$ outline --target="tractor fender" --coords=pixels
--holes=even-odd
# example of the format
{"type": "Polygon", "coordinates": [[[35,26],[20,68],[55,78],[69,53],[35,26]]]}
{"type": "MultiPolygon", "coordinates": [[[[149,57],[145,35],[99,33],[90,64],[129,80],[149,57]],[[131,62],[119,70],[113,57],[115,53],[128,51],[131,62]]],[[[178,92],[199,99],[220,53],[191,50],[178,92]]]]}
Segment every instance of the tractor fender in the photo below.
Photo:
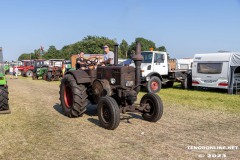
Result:
{"type": "Polygon", "coordinates": [[[85,71],[81,70],[69,70],[71,71],[67,71],[65,74],[65,75],[69,74],[73,75],[73,76],[77,82],[77,84],[86,83],[91,83],[91,79],[90,77],[85,71]]]}

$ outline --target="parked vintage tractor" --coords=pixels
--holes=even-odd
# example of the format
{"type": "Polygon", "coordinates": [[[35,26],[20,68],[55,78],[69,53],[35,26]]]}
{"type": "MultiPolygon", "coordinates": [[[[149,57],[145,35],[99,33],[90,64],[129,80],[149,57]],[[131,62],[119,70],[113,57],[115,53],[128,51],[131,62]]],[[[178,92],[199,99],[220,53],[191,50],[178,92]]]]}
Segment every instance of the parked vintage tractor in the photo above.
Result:
{"type": "MultiPolygon", "coordinates": [[[[157,94],[152,93],[148,93],[144,95],[140,101],[140,104],[133,104],[137,99],[138,94],[141,86],[141,68],[140,68],[143,58],[141,54],[141,48],[140,43],[137,43],[136,50],[136,54],[131,58],[135,61],[136,68],[129,66],[121,66],[117,65],[118,59],[118,47],[117,43],[114,47],[115,56],[114,59],[114,65],[110,66],[97,66],[96,70],[94,67],[88,67],[91,69],[71,71],[67,71],[61,82],[60,89],[60,99],[62,108],[65,115],[69,117],[78,117],[83,115],[86,111],[86,107],[90,102],[93,104],[97,104],[98,116],[100,124],[103,128],[111,130],[115,129],[118,127],[120,120],[120,113],[133,112],[138,112],[142,114],[143,119],[151,122],[155,122],[159,120],[162,116],[163,112],[163,106],[162,102],[160,98],[157,94]]],[[[98,60],[97,59],[89,62],[90,66],[95,66],[98,60]]]]}
{"type": "Polygon", "coordinates": [[[45,79],[45,76],[47,81],[51,81],[60,80],[63,76],[63,71],[64,59],[49,59],[49,64],[47,73],[44,76],[45,79]]]}
{"type": "Polygon", "coordinates": [[[48,64],[46,60],[34,60],[34,69],[32,70],[33,72],[32,79],[35,80],[39,78],[40,77],[43,79],[47,79],[43,76],[47,73],[48,69],[48,64]]]}
{"type": "Polygon", "coordinates": [[[17,66],[18,70],[18,73],[17,74],[22,76],[25,77],[32,77],[34,66],[34,60],[22,60],[22,64],[21,66],[17,66]]]}
{"type": "Polygon", "coordinates": [[[8,88],[6,78],[5,76],[4,65],[2,50],[2,47],[0,47],[0,114],[10,113],[8,101],[9,100],[8,97],[8,88]]]}
{"type": "Polygon", "coordinates": [[[9,74],[10,64],[9,62],[5,62],[4,65],[4,69],[5,75],[8,74],[9,74]]]}

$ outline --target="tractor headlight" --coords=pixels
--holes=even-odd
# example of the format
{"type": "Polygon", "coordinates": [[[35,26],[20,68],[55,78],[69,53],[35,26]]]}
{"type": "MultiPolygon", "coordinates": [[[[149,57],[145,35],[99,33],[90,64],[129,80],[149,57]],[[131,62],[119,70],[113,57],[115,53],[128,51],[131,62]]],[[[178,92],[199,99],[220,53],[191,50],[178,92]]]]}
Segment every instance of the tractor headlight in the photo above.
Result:
{"type": "Polygon", "coordinates": [[[111,78],[110,80],[111,84],[115,84],[116,83],[116,79],[115,78],[111,78]]]}
{"type": "Polygon", "coordinates": [[[129,87],[134,86],[134,81],[126,81],[126,86],[129,87]]]}

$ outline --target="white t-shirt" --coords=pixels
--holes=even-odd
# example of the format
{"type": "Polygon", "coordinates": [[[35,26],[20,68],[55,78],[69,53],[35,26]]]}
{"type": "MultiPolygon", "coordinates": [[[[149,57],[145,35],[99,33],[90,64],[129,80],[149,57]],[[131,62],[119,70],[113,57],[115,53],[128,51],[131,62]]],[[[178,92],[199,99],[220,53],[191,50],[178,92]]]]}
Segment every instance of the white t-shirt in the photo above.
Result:
{"type": "Polygon", "coordinates": [[[113,59],[110,61],[110,64],[114,64],[114,53],[111,51],[110,51],[106,54],[104,54],[104,59],[105,61],[109,59],[109,58],[113,59]]]}
{"type": "Polygon", "coordinates": [[[11,67],[10,66],[9,72],[13,72],[13,68],[11,67]]]}

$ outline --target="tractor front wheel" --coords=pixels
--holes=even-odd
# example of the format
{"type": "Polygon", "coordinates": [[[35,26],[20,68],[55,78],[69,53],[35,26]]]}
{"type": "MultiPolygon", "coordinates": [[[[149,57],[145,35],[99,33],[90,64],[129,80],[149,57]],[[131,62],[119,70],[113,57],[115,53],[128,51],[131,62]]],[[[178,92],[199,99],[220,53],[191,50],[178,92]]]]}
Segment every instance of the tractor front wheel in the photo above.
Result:
{"type": "Polygon", "coordinates": [[[7,88],[1,86],[0,89],[0,113],[7,113],[9,112],[5,112],[9,110],[9,106],[8,101],[9,100],[8,95],[9,93],[7,88]]]}
{"type": "Polygon", "coordinates": [[[149,94],[145,94],[142,98],[140,102],[141,105],[145,105],[145,108],[142,115],[143,119],[144,119],[151,122],[156,122],[162,117],[163,111],[163,106],[161,98],[157,95],[152,93],[147,93],[149,94]]]}
{"type": "Polygon", "coordinates": [[[50,72],[47,73],[47,79],[46,77],[47,81],[52,81],[52,73],[50,72]]]}
{"type": "Polygon", "coordinates": [[[76,81],[72,75],[68,74],[62,80],[60,86],[60,99],[62,108],[65,115],[69,117],[76,117],[80,116],[86,111],[86,107],[89,103],[88,98],[87,100],[88,95],[87,94],[87,90],[85,86],[81,84],[79,86],[76,82],[76,81]]]}
{"type": "Polygon", "coordinates": [[[33,73],[32,78],[34,80],[38,79],[37,76],[37,74],[35,73],[33,73]]]}
{"type": "Polygon", "coordinates": [[[101,126],[106,129],[113,130],[117,128],[120,122],[120,113],[119,108],[117,102],[111,97],[106,97],[108,96],[100,98],[100,99],[98,103],[98,115],[99,121],[101,126]]]}

